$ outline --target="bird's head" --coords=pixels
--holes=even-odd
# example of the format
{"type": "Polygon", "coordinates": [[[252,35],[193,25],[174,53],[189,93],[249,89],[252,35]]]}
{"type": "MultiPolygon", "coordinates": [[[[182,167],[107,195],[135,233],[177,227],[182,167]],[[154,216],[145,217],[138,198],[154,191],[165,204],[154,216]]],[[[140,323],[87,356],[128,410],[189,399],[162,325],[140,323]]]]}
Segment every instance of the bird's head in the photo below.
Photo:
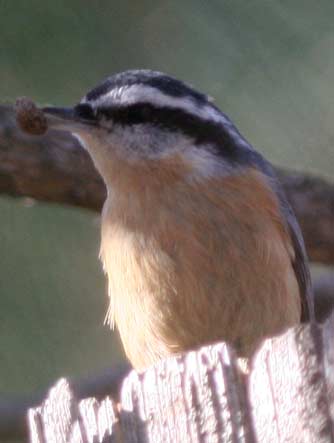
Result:
{"type": "Polygon", "coordinates": [[[78,104],[71,108],[45,107],[44,111],[49,119],[49,127],[71,131],[89,152],[107,185],[122,181],[122,177],[129,182],[129,176],[136,181],[146,183],[150,176],[156,184],[168,177],[172,180],[198,180],[219,174],[228,173],[248,162],[254,151],[242,137],[228,118],[213,104],[211,99],[184,83],[163,73],[147,70],[132,70],[113,75],[86,94],[78,104]]]}

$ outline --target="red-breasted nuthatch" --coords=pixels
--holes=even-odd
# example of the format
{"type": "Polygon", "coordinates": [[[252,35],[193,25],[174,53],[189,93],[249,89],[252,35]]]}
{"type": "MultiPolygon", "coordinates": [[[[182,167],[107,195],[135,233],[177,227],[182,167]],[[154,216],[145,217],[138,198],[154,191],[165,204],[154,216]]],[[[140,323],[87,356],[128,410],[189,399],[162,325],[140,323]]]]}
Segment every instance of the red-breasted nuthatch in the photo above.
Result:
{"type": "Polygon", "coordinates": [[[244,139],[230,120],[206,96],[180,81],[162,73],[145,70],[124,72],[110,77],[90,92],[73,108],[44,107],[51,128],[61,128],[72,132],[89,152],[107,187],[108,194],[102,216],[101,258],[108,277],[110,304],[108,319],[109,325],[117,324],[127,356],[135,368],[141,369],[166,356],[220,340],[225,340],[234,346],[240,356],[249,357],[264,337],[271,336],[308,318],[311,294],[308,266],[300,229],[269,163],[244,139]]]}

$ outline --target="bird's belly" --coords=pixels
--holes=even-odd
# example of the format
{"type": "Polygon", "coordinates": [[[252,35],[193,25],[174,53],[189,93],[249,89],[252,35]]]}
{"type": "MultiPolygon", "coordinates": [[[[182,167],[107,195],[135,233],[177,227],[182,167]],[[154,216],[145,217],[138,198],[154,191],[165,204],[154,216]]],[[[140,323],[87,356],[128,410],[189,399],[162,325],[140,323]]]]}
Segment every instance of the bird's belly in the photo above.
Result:
{"type": "Polygon", "coordinates": [[[127,356],[136,369],[142,369],[169,355],[195,348],[201,345],[221,340],[231,343],[236,349],[239,355],[249,357],[264,337],[273,335],[298,322],[300,318],[300,303],[298,287],[286,248],[276,232],[261,233],[260,237],[254,240],[247,235],[238,241],[238,245],[227,241],[217,248],[217,239],[203,245],[199,238],[178,237],[173,240],[163,240],[127,232],[118,227],[105,234],[102,256],[109,280],[110,316],[117,324],[127,356]],[[253,252],[251,258],[244,255],[243,250],[253,252]]]}

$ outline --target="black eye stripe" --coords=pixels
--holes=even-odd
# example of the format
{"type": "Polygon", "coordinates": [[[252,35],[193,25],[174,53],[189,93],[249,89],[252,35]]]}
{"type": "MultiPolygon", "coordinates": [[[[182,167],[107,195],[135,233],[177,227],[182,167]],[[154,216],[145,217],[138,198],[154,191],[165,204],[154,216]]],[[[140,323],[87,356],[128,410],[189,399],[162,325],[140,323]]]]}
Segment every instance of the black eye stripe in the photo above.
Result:
{"type": "Polygon", "coordinates": [[[128,106],[114,106],[106,108],[98,108],[97,117],[102,117],[124,126],[129,126],[139,124],[151,124],[160,128],[176,132],[181,132],[191,137],[195,138],[198,143],[211,142],[220,138],[225,131],[223,125],[210,120],[206,120],[183,110],[169,107],[157,107],[148,103],[138,103],[128,106]]]}
{"type": "Polygon", "coordinates": [[[197,116],[180,109],[168,107],[157,107],[149,103],[136,103],[136,104],[125,106],[112,106],[104,108],[102,107],[97,110],[97,118],[102,117],[125,126],[129,125],[143,124],[148,123],[169,129],[182,131],[188,128],[189,131],[192,132],[192,127],[199,126],[219,130],[221,125],[210,120],[206,120],[197,116]]]}
{"type": "Polygon", "coordinates": [[[112,120],[116,123],[119,123],[123,125],[131,125],[147,123],[152,122],[157,120],[157,108],[147,103],[139,103],[129,106],[114,106],[106,108],[100,107],[97,112],[98,117],[101,116],[112,120]]]}

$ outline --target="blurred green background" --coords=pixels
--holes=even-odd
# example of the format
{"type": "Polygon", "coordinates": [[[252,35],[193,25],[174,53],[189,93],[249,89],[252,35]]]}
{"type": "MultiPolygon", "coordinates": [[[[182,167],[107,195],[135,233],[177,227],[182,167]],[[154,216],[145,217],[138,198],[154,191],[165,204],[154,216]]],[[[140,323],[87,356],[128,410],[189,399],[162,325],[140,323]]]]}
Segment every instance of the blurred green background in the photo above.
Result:
{"type": "MultiPolygon", "coordinates": [[[[231,117],[248,140],[276,164],[333,177],[334,161],[334,97],[333,92],[334,64],[334,0],[296,0],[292,1],[266,0],[251,1],[231,0],[193,1],[61,0],[54,2],[38,0],[1,0],[0,8],[0,102],[14,101],[17,96],[26,95],[41,103],[69,105],[77,101],[85,92],[111,73],[132,68],[150,68],[164,71],[187,81],[215,98],[218,105],[231,117]]],[[[0,393],[27,392],[42,388],[63,375],[88,375],[108,367],[121,358],[118,340],[103,323],[107,305],[106,286],[98,260],[99,238],[99,220],[96,214],[65,207],[0,198],[0,393]]]]}

